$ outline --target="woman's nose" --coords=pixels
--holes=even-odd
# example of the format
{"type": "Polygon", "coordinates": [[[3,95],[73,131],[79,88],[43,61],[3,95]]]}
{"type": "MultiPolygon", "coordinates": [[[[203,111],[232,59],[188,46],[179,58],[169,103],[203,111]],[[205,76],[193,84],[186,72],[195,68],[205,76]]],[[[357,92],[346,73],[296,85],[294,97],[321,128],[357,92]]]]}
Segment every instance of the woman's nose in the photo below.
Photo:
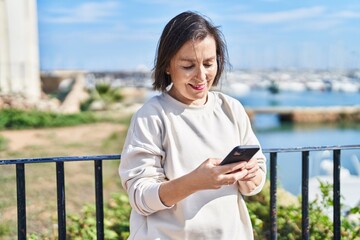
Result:
{"type": "Polygon", "coordinates": [[[197,70],[197,79],[202,80],[206,80],[206,70],[204,66],[203,65],[199,65],[199,66],[197,70]]]}

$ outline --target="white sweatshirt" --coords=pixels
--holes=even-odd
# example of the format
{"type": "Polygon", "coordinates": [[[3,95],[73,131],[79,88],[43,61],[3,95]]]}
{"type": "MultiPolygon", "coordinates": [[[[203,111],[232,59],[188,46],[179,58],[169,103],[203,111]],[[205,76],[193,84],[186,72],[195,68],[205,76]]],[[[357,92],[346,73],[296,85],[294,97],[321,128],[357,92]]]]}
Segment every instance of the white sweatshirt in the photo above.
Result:
{"type": "MultiPolygon", "coordinates": [[[[238,145],[253,145],[259,143],[253,132],[248,116],[239,101],[220,92],[209,92],[207,103],[202,106],[188,106],[176,100],[166,93],[151,98],[133,117],[128,132],[121,157],[119,172],[124,189],[127,191],[132,208],[130,220],[130,239],[162,239],[197,240],[201,239],[210,240],[242,240],[253,239],[252,227],[246,205],[237,185],[224,186],[220,189],[199,191],[189,196],[171,207],[165,206],[160,200],[158,190],[162,182],[180,177],[192,171],[208,158],[224,158],[232,148],[238,145]]],[[[266,170],[265,155],[260,151],[255,155],[263,172],[262,182],[249,196],[260,192],[265,182],[266,170]]]]}

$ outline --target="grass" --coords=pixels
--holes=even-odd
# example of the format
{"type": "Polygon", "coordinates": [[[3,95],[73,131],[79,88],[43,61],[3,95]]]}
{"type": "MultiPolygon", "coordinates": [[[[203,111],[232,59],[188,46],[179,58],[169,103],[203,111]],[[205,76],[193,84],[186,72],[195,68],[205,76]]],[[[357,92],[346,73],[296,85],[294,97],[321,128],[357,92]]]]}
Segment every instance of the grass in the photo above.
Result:
{"type": "MultiPolygon", "coordinates": [[[[90,155],[113,154],[120,153],[126,133],[129,116],[119,117],[118,113],[114,114],[114,119],[109,112],[106,116],[106,123],[96,123],[64,128],[51,128],[27,130],[23,132],[15,130],[7,131],[8,136],[16,133],[20,137],[35,131],[28,143],[19,149],[10,149],[17,142],[11,142],[1,134],[5,132],[0,130],[0,146],[4,146],[0,153],[0,159],[25,158],[55,156],[90,155]]],[[[26,181],[27,234],[35,233],[50,239],[56,239],[57,231],[56,169],[54,163],[44,163],[42,164],[29,164],[25,166],[26,181]]],[[[78,213],[83,206],[90,203],[94,203],[95,199],[94,168],[93,161],[65,163],[66,214],[78,213]]],[[[0,169],[0,239],[13,239],[17,238],[16,181],[15,166],[3,165],[0,169]]],[[[106,203],[112,193],[122,191],[117,169],[119,160],[103,161],[103,174],[104,200],[106,203]]]]}
{"type": "Polygon", "coordinates": [[[53,127],[68,126],[74,126],[80,124],[89,123],[93,123],[99,121],[93,114],[89,112],[85,113],[65,114],[61,114],[49,112],[43,112],[34,110],[28,111],[21,110],[17,109],[13,109],[1,109],[0,112],[1,117],[0,122],[0,129],[16,129],[39,128],[53,127]]]}
{"type": "Polygon", "coordinates": [[[4,151],[6,149],[7,145],[7,139],[0,135],[0,151],[4,151]]]}

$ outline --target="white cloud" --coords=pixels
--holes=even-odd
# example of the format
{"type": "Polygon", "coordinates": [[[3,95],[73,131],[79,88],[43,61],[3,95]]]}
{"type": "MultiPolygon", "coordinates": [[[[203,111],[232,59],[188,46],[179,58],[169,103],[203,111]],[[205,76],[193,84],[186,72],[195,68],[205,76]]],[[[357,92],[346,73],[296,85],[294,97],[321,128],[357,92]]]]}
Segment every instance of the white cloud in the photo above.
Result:
{"type": "Polygon", "coordinates": [[[48,9],[45,14],[47,15],[42,18],[43,21],[51,23],[91,23],[96,22],[103,21],[115,15],[119,12],[119,6],[118,2],[114,1],[109,1],[105,2],[87,2],[71,8],[63,8],[65,7],[58,8],[48,9]]]}
{"type": "Polygon", "coordinates": [[[138,0],[134,1],[137,2],[139,4],[160,4],[165,5],[176,6],[183,5],[184,3],[180,1],[179,2],[177,1],[160,0],[159,0],[138,0]]]}
{"type": "Polygon", "coordinates": [[[267,24],[272,23],[285,22],[294,20],[298,20],[311,18],[316,17],[324,13],[325,9],[324,7],[318,6],[314,6],[316,7],[305,8],[301,8],[285,11],[274,12],[268,13],[252,13],[246,14],[240,13],[235,17],[234,17],[236,20],[254,23],[259,24],[267,24]]]}
{"type": "Polygon", "coordinates": [[[165,25],[171,18],[172,17],[164,16],[158,16],[156,17],[151,17],[139,18],[134,21],[135,22],[139,24],[154,25],[159,25],[157,24],[165,25]]]}
{"type": "Polygon", "coordinates": [[[320,31],[329,33],[333,33],[337,32],[341,29],[342,23],[342,22],[336,19],[318,19],[315,21],[310,21],[298,22],[294,24],[288,25],[282,29],[289,31],[293,31],[297,32],[304,31],[313,31],[317,32],[320,31]]]}
{"type": "Polygon", "coordinates": [[[360,18],[360,13],[358,12],[346,10],[345,11],[341,11],[333,16],[340,18],[349,19],[360,18]]]}

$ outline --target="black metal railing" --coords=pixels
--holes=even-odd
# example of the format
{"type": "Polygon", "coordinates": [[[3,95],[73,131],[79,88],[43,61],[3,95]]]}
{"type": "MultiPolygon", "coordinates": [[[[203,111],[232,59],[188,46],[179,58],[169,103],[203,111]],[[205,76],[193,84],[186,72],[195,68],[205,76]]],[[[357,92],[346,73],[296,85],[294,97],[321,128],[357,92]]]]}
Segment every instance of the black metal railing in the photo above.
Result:
{"type": "MultiPolygon", "coordinates": [[[[104,223],[102,162],[105,160],[120,160],[121,156],[118,154],[113,155],[85,156],[63,157],[35,158],[29,158],[4,160],[0,160],[0,165],[16,165],[17,203],[18,235],[18,240],[26,239],[26,211],[25,176],[25,164],[54,162],[56,165],[57,191],[58,232],[58,239],[66,239],[66,218],[64,168],[64,162],[83,161],[94,161],[95,189],[95,195],[97,239],[104,239],[104,223]]],[[[333,216],[333,221],[334,239],[340,239],[340,227],[341,229],[340,213],[341,209],[340,202],[340,180],[341,150],[360,149],[360,145],[345,145],[343,146],[302,147],[298,148],[285,148],[263,149],[263,152],[270,155],[269,159],[270,163],[270,209],[271,231],[270,239],[277,239],[277,165],[278,154],[293,152],[301,152],[302,156],[302,188],[301,192],[302,200],[302,239],[309,239],[309,191],[308,187],[309,179],[309,153],[313,151],[333,151],[333,166],[334,170],[333,177],[333,201],[334,205],[333,216]]]]}
{"type": "Polygon", "coordinates": [[[333,229],[334,235],[333,239],[337,240],[341,238],[341,223],[340,216],[341,218],[340,191],[340,178],[341,156],[341,150],[360,149],[360,145],[345,145],[343,146],[333,146],[311,147],[289,148],[263,149],[264,153],[270,153],[270,207],[271,229],[270,239],[274,240],[277,239],[277,162],[278,153],[295,152],[301,152],[302,156],[302,175],[301,184],[302,212],[302,239],[309,239],[309,190],[308,186],[309,180],[309,152],[316,151],[333,151],[333,206],[334,204],[333,213],[333,229]]]}
{"type": "Polygon", "coordinates": [[[18,234],[18,240],[25,240],[27,235],[26,226],[26,211],[25,166],[26,164],[55,162],[56,166],[57,199],[58,229],[58,239],[66,239],[66,224],[65,185],[64,164],[65,162],[84,161],[94,161],[95,189],[96,220],[97,235],[97,239],[104,239],[104,224],[103,191],[102,160],[119,160],[121,155],[100,155],[98,156],[83,156],[61,157],[37,158],[28,158],[8,160],[0,160],[0,165],[16,165],[17,204],[18,234]]]}

